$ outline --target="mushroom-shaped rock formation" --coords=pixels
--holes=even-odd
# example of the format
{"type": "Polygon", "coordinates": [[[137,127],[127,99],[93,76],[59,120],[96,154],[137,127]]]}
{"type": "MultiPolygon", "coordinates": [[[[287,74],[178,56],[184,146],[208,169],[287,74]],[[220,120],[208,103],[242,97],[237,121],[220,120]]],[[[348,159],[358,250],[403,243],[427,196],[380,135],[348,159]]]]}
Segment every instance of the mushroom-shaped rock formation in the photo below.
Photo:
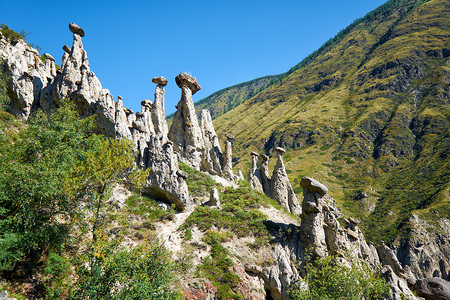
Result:
{"type": "Polygon", "coordinates": [[[297,197],[291,185],[285,169],[282,156],[285,151],[283,148],[278,147],[274,149],[278,152],[277,153],[278,159],[272,174],[271,183],[271,192],[272,198],[276,200],[280,205],[284,207],[290,212],[297,215],[301,213],[301,207],[297,199],[297,197]]]}
{"type": "MultiPolygon", "coordinates": [[[[176,79],[177,84],[182,90],[181,100],[178,103],[171,127],[168,134],[168,138],[174,143],[174,149],[178,154],[180,160],[197,170],[200,170],[202,160],[202,156],[204,152],[204,143],[202,133],[199,125],[192,98],[192,87],[195,86],[189,79],[188,75],[179,74],[176,79]]],[[[157,102],[155,98],[155,107],[157,102]]]]}
{"type": "Polygon", "coordinates": [[[257,163],[258,165],[258,160],[259,154],[255,152],[251,152],[252,160],[252,166],[249,173],[249,178],[250,186],[254,189],[262,193],[264,192],[263,190],[261,174],[259,169],[258,168],[257,163]]]}
{"type": "Polygon", "coordinates": [[[70,23],[69,26],[69,30],[74,34],[76,34],[82,37],[86,36],[85,35],[84,31],[81,27],[74,23],[70,23]]]}
{"type": "Polygon", "coordinates": [[[201,113],[201,128],[205,147],[204,152],[202,163],[202,170],[210,173],[214,175],[222,175],[223,155],[220,146],[219,141],[212,122],[211,116],[208,110],[204,109],[201,113]]]}
{"type": "Polygon", "coordinates": [[[198,83],[195,78],[194,78],[188,74],[184,73],[180,73],[180,74],[176,76],[175,80],[178,87],[182,89],[183,87],[187,87],[191,90],[192,94],[193,95],[202,88],[200,86],[198,83]]]}
{"type": "Polygon", "coordinates": [[[167,85],[167,80],[163,77],[153,77],[152,82],[157,84],[155,91],[154,98],[154,102],[151,108],[151,117],[155,130],[156,134],[162,135],[163,139],[167,141],[168,131],[169,133],[167,122],[165,116],[165,107],[164,109],[165,101],[165,91],[164,86],[167,85]]]}

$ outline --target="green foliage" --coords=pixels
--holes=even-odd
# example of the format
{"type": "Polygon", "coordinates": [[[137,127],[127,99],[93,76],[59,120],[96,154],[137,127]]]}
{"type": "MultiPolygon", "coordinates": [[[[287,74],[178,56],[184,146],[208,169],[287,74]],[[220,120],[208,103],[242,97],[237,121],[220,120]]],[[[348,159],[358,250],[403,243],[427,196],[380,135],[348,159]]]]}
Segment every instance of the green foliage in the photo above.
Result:
{"type": "Polygon", "coordinates": [[[172,219],[175,212],[172,209],[166,210],[160,207],[157,202],[153,199],[139,195],[134,194],[130,196],[126,199],[127,210],[129,208],[134,215],[138,215],[144,218],[146,222],[151,224],[156,221],[163,220],[172,219]]]}
{"type": "Polygon", "coordinates": [[[9,28],[8,26],[4,24],[0,24],[1,31],[4,37],[8,39],[13,43],[18,41],[20,39],[24,39],[30,34],[27,32],[22,30],[20,33],[15,32],[14,30],[9,28]]]}
{"type": "Polygon", "coordinates": [[[353,263],[349,266],[341,264],[336,257],[330,256],[310,262],[306,265],[306,269],[307,275],[304,281],[296,284],[290,287],[290,295],[293,300],[305,300],[340,299],[345,300],[374,299],[383,299],[388,295],[390,288],[388,284],[378,274],[373,274],[366,264],[358,265],[353,263]]]}
{"type": "Polygon", "coordinates": [[[227,187],[220,195],[222,209],[206,206],[198,206],[195,210],[186,220],[181,228],[182,230],[196,226],[201,230],[205,231],[214,226],[219,229],[228,229],[239,237],[247,236],[251,235],[257,237],[269,236],[268,231],[263,222],[268,218],[256,208],[272,203],[272,200],[248,187],[242,187],[235,189],[227,187]]]}
{"type": "Polygon", "coordinates": [[[50,252],[46,259],[45,266],[43,272],[45,279],[45,285],[47,289],[45,299],[62,299],[66,298],[71,294],[72,290],[72,265],[70,261],[67,257],[59,255],[55,252],[50,252]]]}
{"type": "Polygon", "coordinates": [[[190,195],[197,196],[202,196],[209,195],[209,191],[211,191],[212,187],[220,188],[222,186],[217,183],[208,175],[202,172],[196,170],[185,164],[180,162],[179,165],[180,170],[184,171],[189,175],[186,181],[189,191],[190,195]]]}
{"type": "Polygon", "coordinates": [[[0,60],[0,111],[5,110],[11,101],[11,99],[8,93],[7,86],[7,82],[8,78],[6,74],[5,67],[6,62],[2,60],[0,60]]]}
{"type": "Polygon", "coordinates": [[[121,247],[116,243],[108,241],[98,233],[99,238],[97,242],[93,244],[90,252],[77,263],[77,274],[79,277],[78,283],[74,292],[74,299],[153,299],[157,300],[164,299],[181,299],[181,294],[175,289],[175,266],[171,260],[170,256],[170,252],[165,249],[164,246],[155,241],[149,241],[143,245],[135,247],[129,250],[121,247]]]}
{"type": "Polygon", "coordinates": [[[231,269],[233,265],[232,261],[228,256],[229,253],[227,249],[220,244],[229,238],[227,233],[208,230],[202,240],[211,246],[211,256],[205,258],[204,263],[198,266],[198,274],[209,279],[217,289],[217,295],[218,299],[243,299],[241,294],[236,293],[236,289],[241,281],[240,277],[233,273],[231,269]]]}

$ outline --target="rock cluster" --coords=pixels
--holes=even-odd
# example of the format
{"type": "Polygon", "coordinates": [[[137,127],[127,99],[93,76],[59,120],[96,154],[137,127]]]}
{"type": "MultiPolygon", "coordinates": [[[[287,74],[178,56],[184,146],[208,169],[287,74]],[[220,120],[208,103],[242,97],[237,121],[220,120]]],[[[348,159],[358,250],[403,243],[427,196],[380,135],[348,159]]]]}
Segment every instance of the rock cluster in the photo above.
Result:
{"type": "Polygon", "coordinates": [[[278,147],[274,149],[277,153],[277,162],[273,171],[272,177],[269,177],[268,165],[269,161],[269,157],[265,155],[262,155],[263,160],[259,168],[257,167],[259,154],[255,152],[251,152],[252,158],[252,165],[249,176],[249,180],[251,187],[261,192],[263,192],[269,197],[274,199],[283,207],[293,214],[299,215],[301,212],[301,207],[287,175],[282,156],[285,151],[283,148],[278,147]]]}
{"type": "Polygon", "coordinates": [[[62,99],[70,99],[75,102],[80,113],[85,116],[95,115],[99,133],[118,139],[126,138],[133,141],[137,165],[142,168],[150,168],[150,174],[144,191],[176,205],[179,210],[191,207],[186,181],[186,175],[178,169],[178,162],[181,161],[198,170],[225,177],[230,180],[237,180],[232,170],[231,157],[232,153],[231,140],[227,138],[225,156],[221,151],[218,138],[208,110],[202,111],[201,125],[198,121],[193,102],[192,97],[201,88],[196,79],[182,72],[174,79],[181,90],[181,99],[178,105],[173,124],[169,130],[165,116],[165,86],[169,83],[165,77],[155,77],[151,80],[156,86],[153,103],[148,99],[141,101],[142,111],[136,113],[125,107],[121,96],[115,101],[109,90],[103,88],[99,80],[91,70],[88,58],[82,42],[85,32],[81,27],[74,23],[69,23],[69,29],[73,34],[73,43],[72,48],[64,44],[61,68],[56,72],[55,59],[49,54],[44,54],[44,63],[40,60],[38,52],[21,40],[14,44],[0,37],[0,56],[6,60],[9,82],[14,98],[9,108],[10,113],[27,118],[33,110],[40,108],[47,110],[62,106],[62,99]]]}

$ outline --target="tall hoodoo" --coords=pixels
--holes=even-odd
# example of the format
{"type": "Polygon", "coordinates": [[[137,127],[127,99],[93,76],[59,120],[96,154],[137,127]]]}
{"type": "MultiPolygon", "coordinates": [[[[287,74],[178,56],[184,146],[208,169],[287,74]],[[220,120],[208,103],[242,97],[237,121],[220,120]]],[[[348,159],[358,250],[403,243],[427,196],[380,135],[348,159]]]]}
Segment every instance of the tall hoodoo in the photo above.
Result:
{"type": "Polygon", "coordinates": [[[259,154],[255,152],[251,152],[252,160],[252,166],[250,170],[249,176],[250,186],[254,189],[262,193],[264,192],[263,190],[261,174],[259,169],[258,168],[257,163],[258,165],[258,160],[259,154]]]}
{"type": "Polygon", "coordinates": [[[151,108],[151,118],[156,132],[161,133],[164,138],[167,139],[168,131],[169,133],[168,127],[165,116],[165,111],[164,107],[165,103],[165,97],[164,99],[165,93],[164,86],[166,86],[168,82],[165,77],[161,76],[162,77],[154,77],[152,80],[153,83],[157,84],[155,91],[154,98],[154,102],[151,108]]]}
{"type": "Polygon", "coordinates": [[[218,138],[213,125],[211,116],[209,110],[205,109],[201,111],[201,128],[205,147],[204,152],[202,163],[202,170],[210,173],[214,175],[222,175],[223,155],[221,150],[218,138]]]}
{"type": "Polygon", "coordinates": [[[297,215],[301,213],[301,208],[296,195],[291,185],[285,169],[282,156],[285,151],[286,150],[277,146],[275,149],[277,153],[278,159],[274,169],[273,174],[271,180],[271,194],[272,198],[276,200],[280,205],[286,208],[290,212],[297,215]]]}
{"type": "Polygon", "coordinates": [[[225,135],[227,139],[225,143],[225,149],[223,167],[222,172],[223,176],[229,180],[234,180],[234,176],[232,168],[232,142],[234,141],[234,137],[230,134],[226,133],[225,135]]]}
{"type": "Polygon", "coordinates": [[[202,133],[199,125],[192,98],[192,95],[202,88],[201,87],[194,78],[184,73],[180,73],[175,79],[178,87],[180,87],[182,91],[181,99],[178,104],[176,113],[175,113],[172,125],[169,131],[168,137],[174,144],[174,149],[178,154],[181,161],[189,165],[195,169],[200,170],[202,158],[204,151],[204,145],[202,133]]]}

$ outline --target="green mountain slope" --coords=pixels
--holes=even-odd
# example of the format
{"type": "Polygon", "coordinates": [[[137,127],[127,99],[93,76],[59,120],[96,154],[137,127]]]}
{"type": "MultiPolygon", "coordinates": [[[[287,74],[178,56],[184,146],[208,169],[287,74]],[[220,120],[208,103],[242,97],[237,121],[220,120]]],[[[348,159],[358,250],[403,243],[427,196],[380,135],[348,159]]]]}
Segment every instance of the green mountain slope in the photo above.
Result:
{"type": "Polygon", "coordinates": [[[300,192],[299,181],[302,176],[312,176],[328,185],[346,212],[360,217],[373,240],[392,240],[412,211],[449,215],[449,196],[450,110],[449,103],[450,8],[448,2],[441,0],[422,1],[406,0],[392,0],[355,22],[272,85],[244,103],[215,120],[216,130],[221,133],[229,132],[237,137],[234,149],[236,158],[235,167],[248,170],[250,163],[250,151],[257,151],[270,154],[275,146],[287,147],[286,166],[297,193],[300,192]]]}

